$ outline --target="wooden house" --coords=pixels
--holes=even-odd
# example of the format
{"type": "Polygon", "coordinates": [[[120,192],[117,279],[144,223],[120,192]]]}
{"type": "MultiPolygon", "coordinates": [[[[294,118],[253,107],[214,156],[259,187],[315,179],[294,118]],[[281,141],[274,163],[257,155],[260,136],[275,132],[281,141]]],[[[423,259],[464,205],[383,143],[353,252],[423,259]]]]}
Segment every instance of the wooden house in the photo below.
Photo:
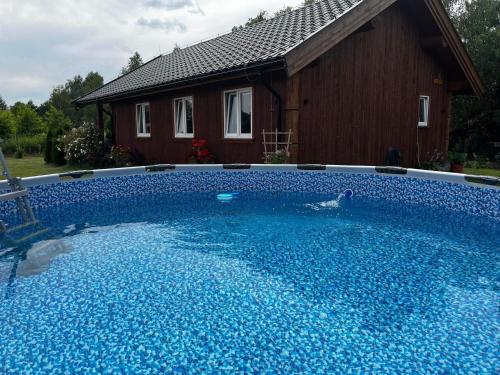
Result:
{"type": "Polygon", "coordinates": [[[192,139],[206,139],[209,149],[220,163],[261,163],[264,149],[262,130],[292,131],[289,162],[304,163],[378,165],[383,164],[389,148],[400,150],[404,165],[413,166],[429,157],[434,150],[447,151],[452,96],[459,94],[481,95],[483,88],[477,73],[440,0],[321,0],[315,3],[262,22],[153,59],[137,69],[76,100],[78,106],[96,104],[99,111],[98,122],[102,127],[105,104],[110,104],[114,142],[143,154],[149,162],[184,163],[190,151],[192,139]]]}

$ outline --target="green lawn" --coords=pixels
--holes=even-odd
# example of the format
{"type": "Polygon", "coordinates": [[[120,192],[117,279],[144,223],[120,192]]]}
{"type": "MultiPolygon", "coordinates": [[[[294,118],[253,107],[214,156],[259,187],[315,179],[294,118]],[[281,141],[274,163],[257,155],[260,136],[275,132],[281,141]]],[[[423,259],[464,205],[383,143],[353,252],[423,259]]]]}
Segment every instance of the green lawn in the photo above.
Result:
{"type": "Polygon", "coordinates": [[[500,169],[482,168],[465,168],[464,171],[465,174],[473,175],[477,175],[490,176],[500,177],[500,169]]]}
{"type": "MultiPolygon", "coordinates": [[[[25,177],[41,175],[61,173],[81,169],[86,169],[86,167],[62,166],[53,165],[45,163],[42,156],[26,156],[21,159],[10,157],[6,158],[9,167],[12,175],[15,177],[25,177]]],[[[1,180],[4,176],[0,176],[1,180]]]]}

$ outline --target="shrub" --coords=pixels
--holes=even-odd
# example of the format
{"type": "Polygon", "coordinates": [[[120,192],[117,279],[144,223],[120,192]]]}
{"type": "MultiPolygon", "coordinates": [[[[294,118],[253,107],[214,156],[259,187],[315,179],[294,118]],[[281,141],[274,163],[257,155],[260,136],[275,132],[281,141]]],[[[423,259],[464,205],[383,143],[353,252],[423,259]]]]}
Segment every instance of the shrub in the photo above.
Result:
{"type": "Polygon", "coordinates": [[[11,155],[15,154],[17,150],[22,149],[24,153],[29,154],[39,154],[43,152],[45,148],[45,134],[38,134],[40,135],[28,136],[16,136],[11,138],[6,141],[2,147],[5,154],[11,155]]]}
{"type": "Polygon", "coordinates": [[[50,105],[44,117],[48,128],[45,145],[45,162],[49,163],[53,163],[61,165],[65,165],[64,153],[58,142],[58,138],[62,136],[64,132],[71,128],[71,122],[69,118],[65,116],[63,112],[56,109],[54,106],[50,105]]]}
{"type": "Polygon", "coordinates": [[[51,162],[57,165],[65,165],[66,163],[65,155],[64,151],[60,150],[62,149],[60,142],[58,140],[64,133],[63,129],[58,129],[53,131],[53,138],[51,144],[50,143],[51,149],[51,162]]]}
{"type": "Polygon", "coordinates": [[[450,163],[446,160],[445,153],[436,149],[431,152],[427,152],[425,160],[419,164],[418,168],[427,170],[442,171],[449,171],[450,167],[450,163]]]}
{"type": "Polygon", "coordinates": [[[187,157],[187,162],[195,164],[202,164],[209,163],[213,162],[215,158],[213,154],[211,154],[207,146],[207,141],[204,139],[192,139],[192,149],[190,153],[187,157]]]}
{"type": "Polygon", "coordinates": [[[29,106],[25,104],[20,104],[13,112],[15,117],[16,123],[16,134],[19,136],[32,136],[41,134],[46,132],[46,125],[42,119],[38,115],[34,109],[29,106]]]}
{"type": "Polygon", "coordinates": [[[289,154],[283,148],[272,153],[267,154],[263,157],[265,165],[266,164],[284,164],[287,160],[289,156],[289,154]]]}
{"type": "Polygon", "coordinates": [[[114,163],[116,167],[123,167],[130,166],[131,164],[131,153],[129,148],[122,146],[119,145],[111,147],[110,156],[111,159],[114,163]]]}
{"type": "Polygon", "coordinates": [[[97,127],[92,123],[86,122],[78,128],[73,128],[57,139],[60,144],[57,146],[59,150],[64,152],[65,158],[69,163],[76,164],[89,163],[96,166],[102,158],[102,151],[103,141],[99,139],[97,127]]]}
{"type": "Polygon", "coordinates": [[[6,139],[12,136],[13,133],[15,128],[15,118],[13,114],[9,111],[7,110],[0,110],[0,138],[2,139],[6,139]]]}
{"type": "Polygon", "coordinates": [[[47,163],[51,163],[52,161],[52,155],[53,135],[53,131],[50,129],[49,129],[46,136],[45,150],[44,157],[44,161],[47,163]]]}
{"type": "Polygon", "coordinates": [[[457,164],[462,165],[464,164],[467,158],[467,154],[466,153],[458,152],[449,152],[449,156],[448,154],[449,159],[453,164],[457,164]]]}

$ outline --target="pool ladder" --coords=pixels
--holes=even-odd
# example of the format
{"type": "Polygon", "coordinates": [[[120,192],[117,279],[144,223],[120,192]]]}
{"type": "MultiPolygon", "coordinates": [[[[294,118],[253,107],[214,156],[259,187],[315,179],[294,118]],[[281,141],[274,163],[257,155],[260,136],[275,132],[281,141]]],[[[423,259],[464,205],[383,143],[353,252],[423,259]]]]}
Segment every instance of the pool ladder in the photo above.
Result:
{"type": "Polygon", "coordinates": [[[1,219],[0,222],[0,235],[4,235],[12,242],[17,244],[28,240],[32,238],[47,232],[50,229],[41,227],[33,212],[31,205],[28,198],[28,190],[24,187],[20,178],[12,177],[2,150],[0,145],[0,160],[3,170],[2,175],[6,178],[11,190],[9,193],[0,194],[0,202],[4,202],[14,200],[16,204],[22,220],[22,223],[9,228],[1,219]],[[35,228],[36,231],[26,235],[19,239],[14,239],[11,234],[29,228],[35,228]]]}

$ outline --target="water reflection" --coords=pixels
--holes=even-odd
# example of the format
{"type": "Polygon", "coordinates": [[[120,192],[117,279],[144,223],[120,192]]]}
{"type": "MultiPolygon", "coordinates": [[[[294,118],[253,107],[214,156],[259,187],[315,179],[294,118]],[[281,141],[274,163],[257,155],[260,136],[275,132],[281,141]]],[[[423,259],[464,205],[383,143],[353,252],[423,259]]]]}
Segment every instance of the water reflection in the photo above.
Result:
{"type": "Polygon", "coordinates": [[[11,297],[15,291],[14,282],[17,277],[29,277],[43,273],[49,269],[51,261],[59,255],[68,253],[73,249],[68,244],[58,239],[52,239],[38,242],[25,247],[13,248],[7,249],[0,257],[0,262],[5,263],[7,267],[0,267],[0,282],[6,282],[6,287],[5,298],[11,297]]]}

